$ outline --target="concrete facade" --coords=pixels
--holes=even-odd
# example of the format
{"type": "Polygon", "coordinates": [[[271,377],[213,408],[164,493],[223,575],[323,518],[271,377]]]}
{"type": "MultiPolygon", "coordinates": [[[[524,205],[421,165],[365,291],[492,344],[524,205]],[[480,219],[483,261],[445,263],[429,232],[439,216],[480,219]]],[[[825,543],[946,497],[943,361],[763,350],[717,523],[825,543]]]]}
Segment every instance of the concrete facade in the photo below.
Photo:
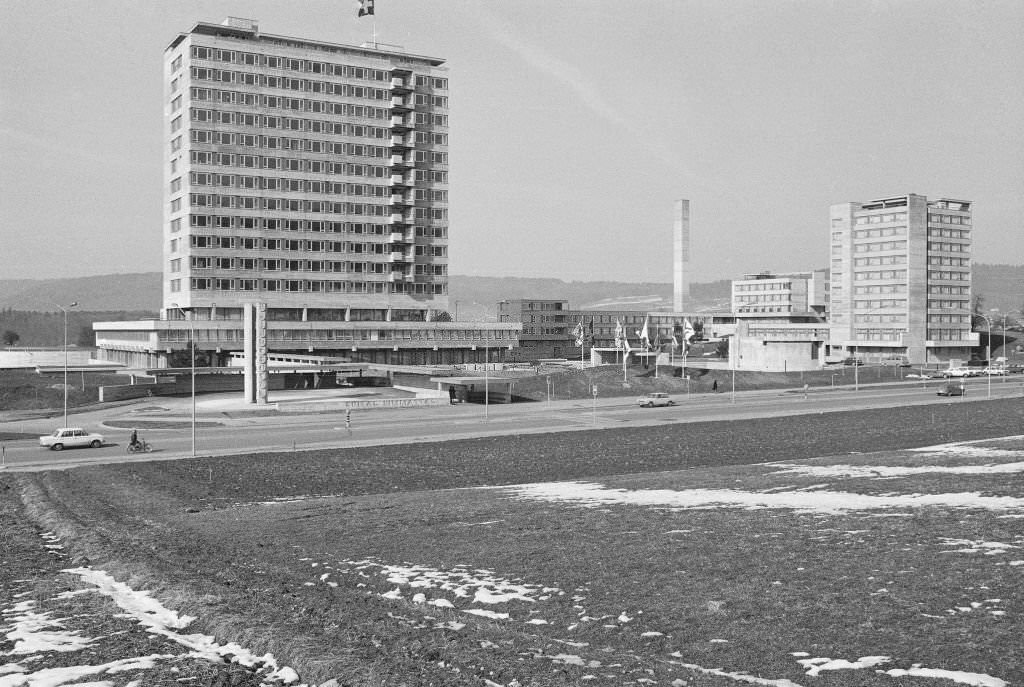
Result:
{"type": "Polygon", "coordinates": [[[929,200],[923,196],[911,194],[859,203],[844,203],[830,207],[830,285],[830,357],[855,356],[870,361],[904,357],[914,364],[938,363],[954,359],[969,359],[978,339],[971,326],[971,263],[972,227],[971,202],[944,198],[929,200]]]}

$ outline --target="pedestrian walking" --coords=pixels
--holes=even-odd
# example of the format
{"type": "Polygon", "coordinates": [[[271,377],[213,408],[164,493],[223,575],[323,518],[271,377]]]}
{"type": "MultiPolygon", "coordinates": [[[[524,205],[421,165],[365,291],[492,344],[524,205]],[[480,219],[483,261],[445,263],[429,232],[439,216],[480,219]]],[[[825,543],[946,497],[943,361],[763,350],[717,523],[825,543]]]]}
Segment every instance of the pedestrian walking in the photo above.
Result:
{"type": "Polygon", "coordinates": [[[712,386],[712,390],[713,392],[717,392],[718,388],[718,382],[716,378],[713,382],[712,386]]]}
{"type": "Polygon", "coordinates": [[[351,421],[351,409],[346,409],[345,414],[345,425],[348,435],[352,436],[351,421]]]}

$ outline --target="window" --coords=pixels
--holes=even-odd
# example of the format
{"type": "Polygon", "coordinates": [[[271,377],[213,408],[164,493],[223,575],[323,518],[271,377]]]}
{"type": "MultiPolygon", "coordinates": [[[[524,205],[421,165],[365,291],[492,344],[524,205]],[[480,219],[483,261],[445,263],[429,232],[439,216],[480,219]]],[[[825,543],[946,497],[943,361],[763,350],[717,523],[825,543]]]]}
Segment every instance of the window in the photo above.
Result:
{"type": "Polygon", "coordinates": [[[180,131],[182,124],[180,115],[171,120],[171,133],[175,132],[180,131]]]}
{"type": "Polygon", "coordinates": [[[171,213],[178,212],[181,210],[181,198],[176,198],[171,201],[171,213]]]}
{"type": "Polygon", "coordinates": [[[181,177],[177,177],[171,181],[170,188],[170,193],[175,193],[180,192],[182,183],[181,177]]]}

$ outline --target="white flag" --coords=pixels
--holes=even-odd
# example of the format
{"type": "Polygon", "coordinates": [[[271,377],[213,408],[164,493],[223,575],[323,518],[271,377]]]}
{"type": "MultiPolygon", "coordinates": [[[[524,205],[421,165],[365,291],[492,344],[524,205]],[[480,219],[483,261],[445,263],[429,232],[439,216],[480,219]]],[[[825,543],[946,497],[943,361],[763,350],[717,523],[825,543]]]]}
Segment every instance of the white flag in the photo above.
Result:
{"type": "Polygon", "coordinates": [[[638,334],[640,339],[641,347],[642,345],[645,349],[649,347],[650,343],[649,334],[649,315],[645,319],[644,324],[642,330],[638,334]]]}
{"type": "Polygon", "coordinates": [[[694,335],[695,331],[688,319],[684,319],[684,341],[689,342],[694,335]]]}

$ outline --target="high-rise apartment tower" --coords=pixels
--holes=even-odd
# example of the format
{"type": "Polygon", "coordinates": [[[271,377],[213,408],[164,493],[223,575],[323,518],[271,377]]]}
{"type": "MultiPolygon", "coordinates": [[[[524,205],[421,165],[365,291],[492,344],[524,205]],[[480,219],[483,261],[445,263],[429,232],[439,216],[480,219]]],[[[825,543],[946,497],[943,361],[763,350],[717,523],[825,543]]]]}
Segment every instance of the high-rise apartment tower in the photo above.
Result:
{"type": "Polygon", "coordinates": [[[915,364],[970,358],[971,350],[979,341],[971,326],[971,262],[972,228],[971,202],[944,198],[930,200],[923,196],[910,194],[858,203],[832,205],[830,214],[831,288],[830,317],[830,342],[832,355],[850,355],[870,360],[904,356],[915,364]]]}
{"type": "Polygon", "coordinates": [[[163,299],[166,316],[172,320],[178,307],[190,308],[197,318],[232,318],[246,302],[266,303],[268,320],[423,321],[447,307],[448,174],[448,80],[443,60],[388,50],[261,34],[255,20],[229,19],[223,24],[200,23],[171,42],[165,53],[165,164],[163,249],[164,267],[163,299]]]}

